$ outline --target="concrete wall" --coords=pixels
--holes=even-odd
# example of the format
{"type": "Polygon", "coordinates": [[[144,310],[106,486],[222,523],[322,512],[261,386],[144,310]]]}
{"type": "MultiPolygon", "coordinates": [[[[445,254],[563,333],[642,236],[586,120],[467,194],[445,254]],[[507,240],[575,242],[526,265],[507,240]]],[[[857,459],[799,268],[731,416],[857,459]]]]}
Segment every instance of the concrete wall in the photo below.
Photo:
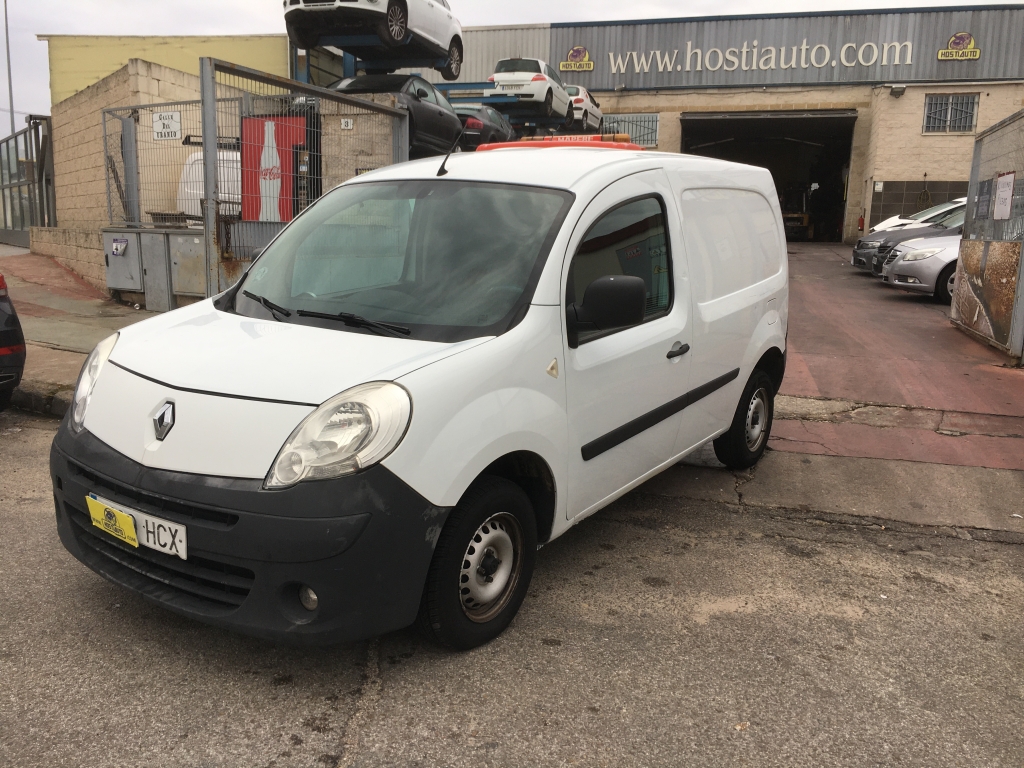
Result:
{"type": "Polygon", "coordinates": [[[287,35],[213,36],[104,36],[40,35],[39,39],[48,42],[51,100],[55,105],[105,78],[128,64],[131,59],[140,59],[198,76],[200,57],[214,57],[284,77],[289,76],[289,47],[287,35]]]}
{"type": "Polygon", "coordinates": [[[105,290],[104,257],[99,230],[109,224],[107,205],[102,122],[102,110],[107,108],[199,99],[199,80],[197,76],[133,58],[127,64],[103,79],[53,106],[52,113],[55,190],[58,228],[32,228],[31,245],[34,252],[50,255],[94,285],[105,290]]]}

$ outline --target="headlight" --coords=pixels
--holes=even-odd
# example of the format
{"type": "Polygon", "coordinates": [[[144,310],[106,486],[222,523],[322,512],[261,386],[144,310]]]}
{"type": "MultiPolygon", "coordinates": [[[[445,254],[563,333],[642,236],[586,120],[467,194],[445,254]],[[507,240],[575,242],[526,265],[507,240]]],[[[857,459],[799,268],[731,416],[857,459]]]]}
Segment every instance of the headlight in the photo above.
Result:
{"type": "Polygon", "coordinates": [[[864,241],[861,243],[861,247],[866,248],[876,248],[881,245],[881,241],[864,241]]]}
{"type": "Polygon", "coordinates": [[[79,377],[71,406],[70,425],[74,433],[80,433],[83,428],[86,411],[101,370],[107,361],[120,335],[114,334],[98,344],[86,360],[79,377]]]}
{"type": "Polygon", "coordinates": [[[933,248],[931,249],[921,249],[910,251],[903,256],[903,261],[905,262],[916,261],[926,259],[940,252],[945,249],[939,248],[933,248]]]}
{"type": "Polygon", "coordinates": [[[332,398],[307,417],[294,431],[277,456],[265,482],[267,489],[290,487],[301,481],[333,478],[353,474],[383,460],[395,449],[405,435],[411,417],[412,405],[409,394],[402,386],[389,382],[374,382],[355,387],[332,398]]]}

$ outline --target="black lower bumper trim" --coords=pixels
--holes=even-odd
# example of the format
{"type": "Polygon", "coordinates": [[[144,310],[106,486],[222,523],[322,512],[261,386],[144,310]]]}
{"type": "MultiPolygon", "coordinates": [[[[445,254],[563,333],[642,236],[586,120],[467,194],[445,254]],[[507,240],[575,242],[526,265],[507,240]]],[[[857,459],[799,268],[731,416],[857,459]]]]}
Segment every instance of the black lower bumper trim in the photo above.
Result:
{"type": "Polygon", "coordinates": [[[175,612],[225,628],[273,640],[310,644],[353,641],[401,628],[414,622],[435,543],[449,511],[432,505],[381,465],[351,477],[302,484],[284,491],[264,491],[260,481],[191,475],[147,468],[114,451],[87,432],[74,436],[64,422],[51,448],[51,470],[59,536],[67,549],[79,560],[105,578],[175,612]],[[94,492],[115,504],[185,525],[188,532],[188,559],[125,544],[92,524],[84,497],[94,492]],[[305,584],[318,594],[319,606],[312,613],[301,606],[297,592],[305,584]]]}

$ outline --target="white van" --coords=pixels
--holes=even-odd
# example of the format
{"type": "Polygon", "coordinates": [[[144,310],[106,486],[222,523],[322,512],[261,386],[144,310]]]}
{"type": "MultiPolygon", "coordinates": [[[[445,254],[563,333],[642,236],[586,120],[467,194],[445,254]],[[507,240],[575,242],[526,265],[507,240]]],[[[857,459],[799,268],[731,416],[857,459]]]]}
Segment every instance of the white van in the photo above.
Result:
{"type": "Polygon", "coordinates": [[[398,165],[358,177],[329,193],[283,230],[231,291],[131,326],[99,344],[84,366],[69,413],[54,442],[50,461],[60,538],[74,556],[105,577],[186,616],[258,636],[309,642],[355,640],[419,623],[441,642],[463,650],[491,640],[511,622],[528,589],[538,548],[712,439],[718,456],[730,467],[750,467],[764,452],[786,360],[788,277],[784,232],[772,177],[766,170],[705,158],[584,146],[528,145],[453,156],[441,178],[438,158],[398,165]]]}

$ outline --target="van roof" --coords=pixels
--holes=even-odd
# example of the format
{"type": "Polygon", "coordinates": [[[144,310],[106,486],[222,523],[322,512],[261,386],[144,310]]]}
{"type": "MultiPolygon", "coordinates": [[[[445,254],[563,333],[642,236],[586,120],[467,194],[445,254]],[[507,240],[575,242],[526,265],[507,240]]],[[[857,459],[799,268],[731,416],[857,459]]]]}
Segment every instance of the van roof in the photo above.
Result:
{"type": "MultiPolygon", "coordinates": [[[[704,157],[670,153],[602,148],[596,144],[551,145],[543,149],[509,146],[486,152],[453,154],[447,164],[446,180],[486,181],[572,190],[587,176],[603,169],[620,166],[623,171],[634,172],[650,168],[664,167],[679,171],[710,174],[729,174],[738,183],[753,183],[754,178],[758,179],[757,187],[764,186],[765,169],[704,157]]],[[[357,177],[346,183],[435,178],[443,157],[425,159],[388,166],[357,177]]]]}

